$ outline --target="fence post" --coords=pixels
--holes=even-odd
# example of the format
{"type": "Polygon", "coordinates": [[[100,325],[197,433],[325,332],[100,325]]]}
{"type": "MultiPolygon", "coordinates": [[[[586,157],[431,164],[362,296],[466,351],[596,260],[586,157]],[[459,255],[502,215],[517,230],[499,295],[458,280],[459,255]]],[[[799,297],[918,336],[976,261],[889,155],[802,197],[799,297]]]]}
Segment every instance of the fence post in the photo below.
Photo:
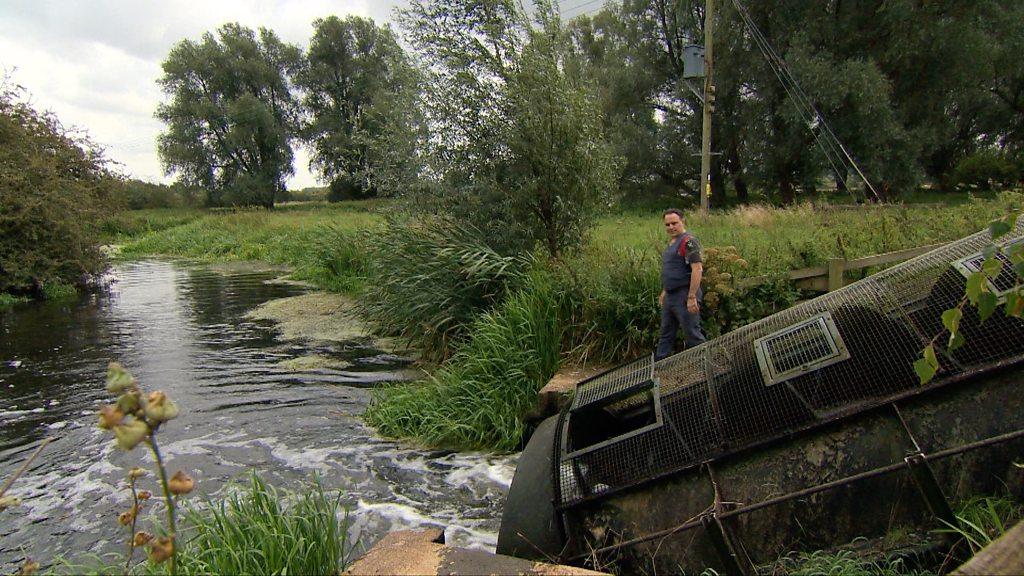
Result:
{"type": "Polygon", "coordinates": [[[828,260],[828,291],[831,292],[843,287],[844,283],[844,273],[846,260],[841,258],[833,258],[828,260]]]}

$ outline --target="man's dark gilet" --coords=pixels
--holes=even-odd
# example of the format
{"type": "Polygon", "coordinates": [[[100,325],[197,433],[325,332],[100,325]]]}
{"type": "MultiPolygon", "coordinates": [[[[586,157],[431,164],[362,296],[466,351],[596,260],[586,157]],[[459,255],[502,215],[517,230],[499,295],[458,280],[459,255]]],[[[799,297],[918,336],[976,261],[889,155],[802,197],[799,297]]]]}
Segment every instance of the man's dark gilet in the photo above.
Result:
{"type": "Polygon", "coordinates": [[[667,292],[672,292],[680,289],[689,287],[691,276],[691,268],[686,258],[686,242],[692,235],[685,231],[663,251],[661,279],[663,289],[667,292]]]}

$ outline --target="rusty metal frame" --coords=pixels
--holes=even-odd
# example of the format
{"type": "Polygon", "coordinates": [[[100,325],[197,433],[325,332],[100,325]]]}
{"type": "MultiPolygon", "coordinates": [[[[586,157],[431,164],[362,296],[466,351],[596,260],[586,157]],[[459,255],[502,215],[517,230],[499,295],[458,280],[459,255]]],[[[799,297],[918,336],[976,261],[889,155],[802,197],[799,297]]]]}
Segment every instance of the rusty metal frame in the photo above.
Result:
{"type": "MultiPolygon", "coordinates": [[[[739,507],[735,509],[713,514],[715,519],[719,521],[747,514],[799,498],[842,487],[860,481],[908,469],[913,474],[918,462],[912,462],[909,456],[906,460],[853,475],[837,480],[817,485],[768,499],[758,503],[739,507]]],[[[572,556],[564,561],[572,563],[599,554],[613,551],[652,540],[666,537],[706,525],[706,514],[697,518],[667,529],[654,532],[612,545],[593,550],[586,554],[572,556]]],[[[1024,438],[1024,428],[1011,432],[928,454],[919,451],[914,455],[926,461],[932,461],[1018,439],[1024,438]]]]}

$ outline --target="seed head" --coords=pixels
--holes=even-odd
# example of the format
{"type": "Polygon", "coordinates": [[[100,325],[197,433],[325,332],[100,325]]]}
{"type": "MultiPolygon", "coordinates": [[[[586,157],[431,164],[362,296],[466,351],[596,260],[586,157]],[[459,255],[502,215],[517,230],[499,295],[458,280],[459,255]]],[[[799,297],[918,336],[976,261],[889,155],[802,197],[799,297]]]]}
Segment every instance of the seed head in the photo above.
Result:
{"type": "Polygon", "coordinates": [[[134,467],[129,471],[128,476],[130,479],[135,480],[145,475],[147,472],[146,470],[140,467],[134,467]]]}
{"type": "Polygon", "coordinates": [[[171,493],[175,495],[181,495],[190,493],[194,488],[195,483],[193,479],[183,472],[184,471],[178,470],[168,482],[168,487],[171,493]]]}
{"type": "Polygon", "coordinates": [[[13,496],[6,496],[0,497],[0,511],[10,507],[18,506],[21,502],[20,498],[13,496]]]}
{"type": "Polygon", "coordinates": [[[149,426],[144,422],[133,418],[128,423],[115,426],[113,429],[118,447],[126,451],[131,450],[146,438],[149,432],[149,426]]]}
{"type": "Polygon", "coordinates": [[[111,362],[108,366],[106,385],[106,389],[113,394],[119,394],[135,386],[135,378],[119,362],[111,362]]]}
{"type": "Polygon", "coordinates": [[[143,546],[151,541],[154,537],[149,533],[144,531],[140,531],[135,534],[133,538],[133,542],[134,546],[138,547],[143,546]]]}
{"type": "Polygon", "coordinates": [[[137,493],[137,496],[138,500],[143,501],[149,500],[152,496],[151,492],[147,490],[142,490],[137,493]]]}
{"type": "Polygon", "coordinates": [[[124,413],[116,405],[106,405],[101,407],[99,415],[99,427],[102,429],[108,430],[113,428],[121,423],[124,417],[124,413]]]}
{"type": "Polygon", "coordinates": [[[174,549],[174,540],[170,537],[163,536],[150,541],[149,559],[153,562],[158,564],[164,562],[172,556],[174,549]]]}
{"type": "Polygon", "coordinates": [[[175,418],[178,414],[179,410],[175,404],[161,391],[154,391],[149,394],[146,400],[144,411],[147,418],[154,422],[161,423],[175,418]]]}

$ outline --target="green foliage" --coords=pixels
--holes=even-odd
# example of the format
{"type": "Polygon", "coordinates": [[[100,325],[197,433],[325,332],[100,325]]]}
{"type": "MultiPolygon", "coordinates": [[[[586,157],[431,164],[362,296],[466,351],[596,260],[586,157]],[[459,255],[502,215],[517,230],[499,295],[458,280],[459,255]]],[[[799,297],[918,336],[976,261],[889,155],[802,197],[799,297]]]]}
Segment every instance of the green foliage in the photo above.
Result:
{"type": "Polygon", "coordinates": [[[330,291],[353,294],[361,291],[369,266],[367,251],[362,242],[367,236],[356,230],[331,222],[327,222],[319,226],[313,233],[313,244],[307,250],[298,268],[292,275],[293,279],[307,281],[330,291]]]}
{"type": "Polygon", "coordinates": [[[501,255],[490,246],[486,237],[473,227],[459,225],[449,220],[435,218],[404,221],[394,218],[388,225],[361,242],[366,251],[367,273],[366,291],[358,304],[364,315],[375,323],[383,333],[404,338],[431,358],[447,358],[455,342],[460,338],[479,313],[490,308],[504,297],[508,283],[520,268],[520,259],[501,255]]]}
{"type": "Polygon", "coordinates": [[[955,515],[957,522],[955,526],[948,526],[938,532],[954,534],[967,543],[972,555],[991,543],[1008,530],[1024,516],[1024,507],[1009,497],[989,497],[974,497],[961,504],[955,515]]]}
{"type": "Polygon", "coordinates": [[[610,149],[604,141],[601,117],[588,84],[566,73],[569,41],[554,6],[547,2],[535,3],[536,28],[529,25],[520,5],[508,0],[491,0],[482,3],[463,0],[414,1],[399,17],[415,48],[423,55],[430,70],[424,97],[430,130],[429,153],[431,172],[437,177],[436,186],[425,187],[429,200],[418,205],[424,211],[442,210],[461,222],[471,223],[495,238],[495,247],[504,253],[532,250],[539,243],[552,257],[580,245],[591,218],[608,204],[617,168],[610,149]]]}
{"type": "Polygon", "coordinates": [[[0,309],[12,306],[16,304],[23,303],[30,301],[30,299],[26,297],[20,296],[15,296],[8,294],[4,293],[0,293],[0,309]]]}
{"type": "Polygon", "coordinates": [[[178,570],[179,574],[337,574],[344,570],[351,559],[354,547],[347,537],[348,519],[347,510],[342,514],[341,494],[332,497],[326,493],[318,478],[314,479],[311,487],[298,494],[287,495],[266,484],[254,471],[248,486],[240,490],[233,490],[219,502],[211,502],[202,507],[193,506],[185,511],[182,538],[186,542],[179,553],[178,570]]]}
{"type": "Polygon", "coordinates": [[[258,35],[250,29],[236,23],[223,25],[216,33],[205,33],[200,42],[184,39],[172,49],[163,64],[164,73],[159,82],[169,101],[158,106],[157,117],[167,124],[167,131],[159,136],[158,150],[167,174],[178,174],[180,181],[190,186],[200,186],[208,191],[208,205],[256,205],[272,207],[285,191],[284,182],[293,172],[291,142],[297,128],[299,110],[289,82],[290,75],[297,73],[301,60],[301,52],[298,47],[284,43],[270,30],[261,28],[258,35]]]}
{"type": "Polygon", "coordinates": [[[65,129],[53,114],[36,110],[27,102],[19,88],[9,85],[7,79],[0,78],[0,293],[40,296],[57,286],[81,286],[103,271],[105,263],[99,248],[98,229],[103,215],[113,209],[111,197],[116,182],[100,149],[83,134],[65,129]]]}
{"type": "Polygon", "coordinates": [[[1003,188],[1020,182],[1022,178],[1021,166],[1018,161],[1005,153],[992,149],[982,149],[960,160],[952,171],[947,183],[949,187],[955,190],[990,190],[996,188],[1003,188]]]}
{"type": "Polygon", "coordinates": [[[558,369],[564,326],[561,300],[546,270],[535,269],[527,275],[523,289],[513,292],[491,311],[483,313],[473,322],[463,347],[427,381],[381,389],[376,392],[373,402],[365,414],[366,421],[387,436],[410,438],[433,445],[471,449],[514,450],[520,447],[525,427],[522,417],[535,406],[537,392],[558,369]]]}
{"type": "Polygon", "coordinates": [[[395,175],[410,180],[415,177],[419,114],[417,105],[408,101],[418,79],[414,69],[390,28],[375,25],[372,20],[354,16],[343,19],[331,16],[313,21],[314,31],[306,57],[306,64],[296,78],[296,84],[303,92],[303,104],[311,118],[303,130],[303,137],[312,149],[311,165],[330,185],[330,200],[357,199],[376,195],[378,190],[390,196],[397,192],[395,175]]]}
{"type": "Polygon", "coordinates": [[[899,558],[888,560],[874,561],[859,557],[851,551],[844,550],[836,552],[817,551],[810,553],[802,553],[786,559],[782,563],[786,574],[792,576],[925,576],[933,573],[911,568],[903,559],[899,558]]]}
{"type": "Polygon", "coordinates": [[[171,185],[157,184],[131,179],[122,183],[115,193],[117,200],[130,210],[194,207],[200,203],[201,190],[179,184],[171,185]]]}

